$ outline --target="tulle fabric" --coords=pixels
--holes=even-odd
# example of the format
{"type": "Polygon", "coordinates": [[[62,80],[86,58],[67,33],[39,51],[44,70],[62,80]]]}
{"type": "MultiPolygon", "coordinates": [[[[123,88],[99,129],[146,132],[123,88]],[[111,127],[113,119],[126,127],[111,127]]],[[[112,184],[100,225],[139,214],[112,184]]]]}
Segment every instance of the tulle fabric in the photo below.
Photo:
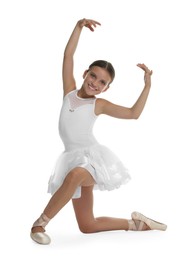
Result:
{"type": "MultiPolygon", "coordinates": [[[[123,184],[125,184],[130,180],[130,176],[127,169],[120,160],[110,149],[105,146],[98,144],[89,147],[78,149],[71,151],[64,151],[59,157],[57,161],[53,172],[50,178],[48,186],[48,192],[53,195],[56,191],[62,184],[65,178],[70,171],[76,167],[82,167],[88,170],[93,177],[96,183],[94,186],[94,189],[105,190],[109,191],[118,188],[123,184]]],[[[78,187],[73,196],[73,198],[80,198],[81,194],[81,187],[78,187]]]]}

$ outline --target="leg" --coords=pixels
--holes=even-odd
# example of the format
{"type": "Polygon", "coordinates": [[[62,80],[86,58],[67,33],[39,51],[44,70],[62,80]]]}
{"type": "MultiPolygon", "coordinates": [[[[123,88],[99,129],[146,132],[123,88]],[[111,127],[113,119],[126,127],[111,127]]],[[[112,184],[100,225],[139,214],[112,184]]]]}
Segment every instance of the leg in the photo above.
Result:
{"type": "Polygon", "coordinates": [[[63,208],[72,197],[75,191],[78,186],[87,186],[92,185],[96,182],[94,180],[88,171],[83,168],[79,167],[77,167],[68,174],[64,181],[62,185],[56,192],[52,197],[49,202],[44,211],[45,215],[49,217],[51,220],[59,211],[59,210],[63,208]]]}
{"type": "Polygon", "coordinates": [[[77,167],[70,172],[65,179],[62,185],[55,193],[51,198],[44,211],[40,217],[34,222],[31,235],[33,239],[37,242],[43,244],[44,241],[40,239],[37,241],[38,237],[39,232],[41,238],[41,233],[45,231],[44,227],[48,224],[49,220],[53,218],[67,203],[72,197],[75,191],[78,186],[85,186],[94,185],[95,181],[94,180],[88,171],[83,168],[79,167],[77,167]],[[38,233],[34,238],[33,234],[38,233]]]}
{"type": "MultiPolygon", "coordinates": [[[[81,232],[86,233],[91,233],[103,231],[118,230],[129,230],[130,228],[130,220],[117,218],[103,217],[95,218],[93,212],[93,186],[89,186],[91,187],[82,187],[82,191],[81,198],[77,199],[73,199],[73,204],[77,221],[81,232]]],[[[148,226],[144,224],[142,228],[142,230],[147,230],[148,226]]]]}

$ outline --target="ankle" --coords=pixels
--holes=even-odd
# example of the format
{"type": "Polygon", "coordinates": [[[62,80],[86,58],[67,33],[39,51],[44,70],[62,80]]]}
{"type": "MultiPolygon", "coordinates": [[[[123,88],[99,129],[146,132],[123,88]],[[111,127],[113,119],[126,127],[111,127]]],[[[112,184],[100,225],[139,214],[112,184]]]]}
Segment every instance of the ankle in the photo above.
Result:
{"type": "Polygon", "coordinates": [[[128,221],[128,230],[136,231],[137,229],[135,222],[131,219],[129,220],[128,221]]]}
{"type": "Polygon", "coordinates": [[[32,227],[31,231],[32,233],[36,233],[41,232],[39,233],[44,232],[45,232],[45,229],[41,226],[34,226],[36,227],[32,227]]]}
{"type": "Polygon", "coordinates": [[[33,228],[36,227],[40,227],[44,229],[45,231],[44,227],[45,229],[45,227],[48,223],[50,221],[50,217],[49,219],[43,212],[40,217],[34,222],[33,227],[33,228]]]}

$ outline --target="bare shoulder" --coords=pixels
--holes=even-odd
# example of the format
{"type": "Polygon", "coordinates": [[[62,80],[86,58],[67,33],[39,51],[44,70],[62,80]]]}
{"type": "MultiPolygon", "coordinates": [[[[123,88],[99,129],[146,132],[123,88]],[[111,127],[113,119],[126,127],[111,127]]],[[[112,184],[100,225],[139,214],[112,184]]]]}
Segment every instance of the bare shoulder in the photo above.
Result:
{"type": "Polygon", "coordinates": [[[110,102],[105,99],[101,98],[97,98],[96,100],[95,109],[95,114],[97,115],[104,114],[105,110],[105,107],[109,104],[111,104],[111,102],[110,102]]]}

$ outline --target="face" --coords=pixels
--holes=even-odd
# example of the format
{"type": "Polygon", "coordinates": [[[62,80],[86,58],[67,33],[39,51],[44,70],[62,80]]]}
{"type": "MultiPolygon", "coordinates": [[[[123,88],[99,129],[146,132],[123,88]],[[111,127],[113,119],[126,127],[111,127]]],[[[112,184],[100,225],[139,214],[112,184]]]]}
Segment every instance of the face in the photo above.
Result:
{"type": "Polygon", "coordinates": [[[103,68],[96,66],[95,66],[86,71],[85,72],[83,76],[84,80],[82,88],[83,88],[87,95],[92,96],[97,95],[107,90],[111,81],[111,78],[107,70],[103,68]]]}

